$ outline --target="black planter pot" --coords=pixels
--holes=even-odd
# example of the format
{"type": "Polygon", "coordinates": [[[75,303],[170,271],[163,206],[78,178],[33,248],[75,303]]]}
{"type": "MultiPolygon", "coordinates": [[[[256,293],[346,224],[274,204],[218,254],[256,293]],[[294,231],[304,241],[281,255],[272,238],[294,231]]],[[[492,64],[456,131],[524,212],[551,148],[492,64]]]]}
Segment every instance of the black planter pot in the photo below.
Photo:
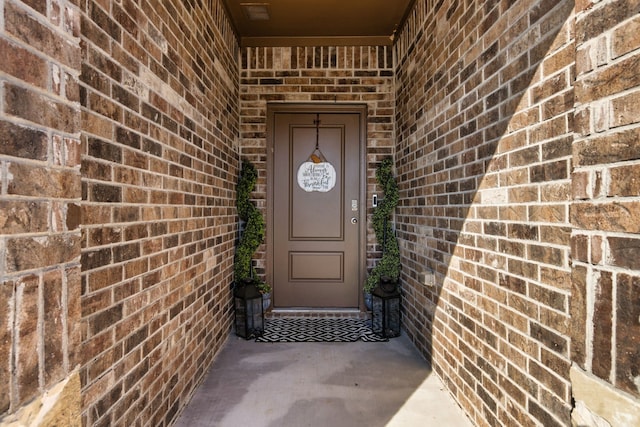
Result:
{"type": "Polygon", "coordinates": [[[372,310],[372,305],[373,307],[372,300],[372,294],[369,292],[364,292],[364,303],[367,310],[370,311],[372,310]]]}
{"type": "Polygon", "coordinates": [[[391,293],[397,290],[398,286],[398,282],[388,277],[381,277],[380,280],[379,285],[382,290],[387,293],[391,293]]]}

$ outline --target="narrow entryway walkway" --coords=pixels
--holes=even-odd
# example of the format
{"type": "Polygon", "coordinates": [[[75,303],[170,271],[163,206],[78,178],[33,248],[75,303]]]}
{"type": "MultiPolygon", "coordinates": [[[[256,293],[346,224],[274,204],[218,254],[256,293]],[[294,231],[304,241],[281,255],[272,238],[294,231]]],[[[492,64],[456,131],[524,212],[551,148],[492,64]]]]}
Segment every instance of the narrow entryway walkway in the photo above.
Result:
{"type": "Polygon", "coordinates": [[[389,342],[321,343],[259,343],[244,340],[231,335],[206,378],[177,422],[178,427],[226,426],[237,427],[370,426],[407,426],[468,427],[472,425],[406,337],[393,338],[389,342]]]}

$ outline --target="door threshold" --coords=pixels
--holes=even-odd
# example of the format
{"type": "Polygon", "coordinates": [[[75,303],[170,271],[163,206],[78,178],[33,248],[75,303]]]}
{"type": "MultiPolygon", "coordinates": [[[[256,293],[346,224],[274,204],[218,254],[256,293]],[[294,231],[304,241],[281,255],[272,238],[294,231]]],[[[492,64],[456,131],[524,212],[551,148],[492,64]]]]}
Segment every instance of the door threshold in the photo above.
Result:
{"type": "Polygon", "coordinates": [[[325,318],[350,318],[369,319],[369,313],[365,311],[361,311],[356,308],[345,308],[347,309],[339,308],[335,309],[319,308],[286,308],[288,309],[279,308],[277,309],[273,309],[265,314],[265,318],[290,317],[302,317],[325,318]]]}

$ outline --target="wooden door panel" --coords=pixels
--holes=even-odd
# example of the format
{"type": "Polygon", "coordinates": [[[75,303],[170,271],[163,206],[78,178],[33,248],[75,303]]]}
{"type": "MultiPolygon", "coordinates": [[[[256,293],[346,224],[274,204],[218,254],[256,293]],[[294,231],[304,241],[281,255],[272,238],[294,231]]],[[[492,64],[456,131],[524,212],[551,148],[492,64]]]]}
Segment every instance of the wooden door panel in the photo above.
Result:
{"type": "Polygon", "coordinates": [[[337,181],[334,188],[330,191],[325,193],[305,191],[297,185],[296,179],[299,166],[308,159],[315,146],[315,127],[300,127],[295,125],[291,127],[289,174],[290,178],[290,214],[289,221],[291,233],[289,239],[294,240],[344,240],[344,211],[343,207],[344,193],[343,165],[344,147],[344,128],[323,128],[321,150],[328,160],[330,160],[337,173],[337,181]],[[327,214],[328,210],[332,214],[327,214]]]}
{"type": "Polygon", "coordinates": [[[275,308],[298,307],[357,307],[359,300],[359,247],[360,229],[358,224],[350,222],[352,217],[359,218],[360,174],[360,113],[321,114],[319,130],[315,126],[316,115],[307,113],[275,113],[274,117],[273,230],[273,303],[275,308]],[[308,160],[316,145],[316,131],[319,136],[319,150],[336,171],[335,186],[328,192],[306,191],[297,184],[298,167],[308,160]]]}
{"type": "Polygon", "coordinates": [[[310,253],[290,252],[290,271],[289,280],[294,281],[344,281],[344,253],[340,252],[325,253],[321,252],[310,253]]]}

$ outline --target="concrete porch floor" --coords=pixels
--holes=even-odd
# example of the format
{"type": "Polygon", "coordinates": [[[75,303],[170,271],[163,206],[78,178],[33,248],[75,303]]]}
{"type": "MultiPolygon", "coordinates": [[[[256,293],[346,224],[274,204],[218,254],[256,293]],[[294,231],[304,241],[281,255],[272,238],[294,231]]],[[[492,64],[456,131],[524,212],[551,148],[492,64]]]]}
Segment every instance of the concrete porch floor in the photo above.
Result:
{"type": "Polygon", "coordinates": [[[360,342],[350,343],[258,343],[238,338],[232,334],[175,425],[181,427],[225,426],[236,427],[371,426],[413,426],[468,427],[472,425],[407,338],[402,336],[383,343],[360,342]]]}

